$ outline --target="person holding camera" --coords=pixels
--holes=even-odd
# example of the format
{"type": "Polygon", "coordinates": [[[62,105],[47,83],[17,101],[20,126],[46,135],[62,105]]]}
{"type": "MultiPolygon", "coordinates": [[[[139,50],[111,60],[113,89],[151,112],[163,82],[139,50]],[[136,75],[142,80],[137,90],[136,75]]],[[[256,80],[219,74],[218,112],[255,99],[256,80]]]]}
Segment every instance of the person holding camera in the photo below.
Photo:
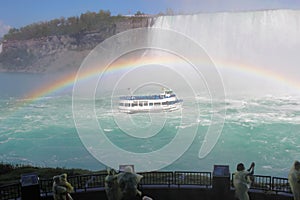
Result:
{"type": "Polygon", "coordinates": [[[249,190],[251,183],[252,181],[253,183],[253,178],[255,163],[253,162],[252,161],[251,165],[248,170],[245,170],[244,164],[243,163],[239,163],[237,166],[237,170],[234,174],[233,182],[235,189],[235,197],[240,200],[249,200],[248,190],[249,190]]]}

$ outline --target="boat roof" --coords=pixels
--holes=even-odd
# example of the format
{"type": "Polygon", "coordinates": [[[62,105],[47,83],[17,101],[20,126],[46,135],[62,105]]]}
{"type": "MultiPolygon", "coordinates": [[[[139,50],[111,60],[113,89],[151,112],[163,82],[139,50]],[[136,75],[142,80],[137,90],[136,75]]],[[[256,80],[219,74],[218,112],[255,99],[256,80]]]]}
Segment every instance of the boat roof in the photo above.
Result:
{"type": "Polygon", "coordinates": [[[173,92],[173,91],[169,89],[165,89],[162,94],[157,95],[159,94],[151,95],[134,95],[122,96],[121,95],[120,100],[152,100],[161,99],[165,99],[167,95],[167,98],[173,97],[177,97],[176,96],[173,92]]]}
{"type": "MultiPolygon", "coordinates": [[[[167,97],[163,94],[161,95],[149,95],[133,96],[121,96],[120,99],[123,100],[151,100],[160,99],[164,99],[167,97]]],[[[175,94],[172,94],[168,97],[175,97],[175,94]]]]}

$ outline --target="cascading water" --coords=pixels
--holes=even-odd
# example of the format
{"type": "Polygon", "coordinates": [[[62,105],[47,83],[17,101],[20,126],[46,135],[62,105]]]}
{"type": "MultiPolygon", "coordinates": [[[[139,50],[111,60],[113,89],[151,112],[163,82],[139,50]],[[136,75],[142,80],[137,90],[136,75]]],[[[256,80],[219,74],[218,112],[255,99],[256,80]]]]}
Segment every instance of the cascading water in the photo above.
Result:
{"type": "MultiPolygon", "coordinates": [[[[196,42],[208,55],[219,72],[223,82],[226,93],[225,103],[226,113],[224,125],[218,141],[208,156],[201,160],[199,152],[200,160],[180,158],[184,161],[180,164],[180,160],[173,166],[187,168],[196,163],[207,167],[217,163],[228,164],[233,168],[235,163],[256,161],[258,165],[258,172],[264,174],[280,174],[285,176],[293,160],[299,157],[297,142],[292,141],[299,132],[296,127],[299,127],[299,97],[300,81],[299,68],[300,58],[298,54],[300,50],[300,11],[294,10],[268,10],[264,11],[242,12],[207,13],[191,15],[163,16],[156,18],[152,28],[175,31],[196,42]]],[[[206,121],[211,113],[220,113],[219,109],[209,109],[209,102],[199,94],[198,99],[200,107],[198,141],[187,151],[186,155],[196,158],[200,145],[206,142],[215,130],[213,130],[203,138],[203,133],[211,126],[220,122],[212,118],[206,121]]],[[[149,36],[154,42],[164,44],[168,42],[170,46],[180,43],[184,46],[184,41],[176,40],[169,40],[163,35],[155,34],[149,36]]],[[[214,88],[213,84],[216,77],[208,73],[203,73],[203,79],[214,81],[206,81],[209,87],[214,88]]],[[[186,48],[182,50],[185,54],[194,54],[194,49],[186,48]]],[[[193,87],[199,87],[199,84],[194,84],[193,87]]],[[[207,70],[199,68],[201,72],[207,70]]]]}
{"type": "Polygon", "coordinates": [[[296,85],[300,85],[298,81],[300,77],[298,67],[300,60],[298,53],[300,49],[300,11],[296,10],[267,10],[265,11],[212,13],[191,15],[165,16],[159,17],[155,20],[153,27],[177,31],[196,41],[208,54],[217,66],[222,75],[227,93],[231,93],[234,91],[243,91],[247,90],[255,94],[269,94],[273,92],[280,92],[284,93],[288,90],[294,90],[296,85]]]}

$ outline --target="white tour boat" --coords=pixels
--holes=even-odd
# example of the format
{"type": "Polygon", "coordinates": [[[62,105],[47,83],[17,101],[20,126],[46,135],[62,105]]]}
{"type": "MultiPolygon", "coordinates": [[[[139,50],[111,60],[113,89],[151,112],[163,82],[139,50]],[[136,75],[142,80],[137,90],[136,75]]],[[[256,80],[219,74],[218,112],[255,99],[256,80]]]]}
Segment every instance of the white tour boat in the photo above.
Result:
{"type": "Polygon", "coordinates": [[[119,102],[119,110],[120,112],[129,113],[154,112],[171,111],[177,110],[181,108],[182,102],[182,100],[178,99],[172,90],[166,90],[161,94],[157,95],[135,96],[124,96],[120,97],[119,102]]]}

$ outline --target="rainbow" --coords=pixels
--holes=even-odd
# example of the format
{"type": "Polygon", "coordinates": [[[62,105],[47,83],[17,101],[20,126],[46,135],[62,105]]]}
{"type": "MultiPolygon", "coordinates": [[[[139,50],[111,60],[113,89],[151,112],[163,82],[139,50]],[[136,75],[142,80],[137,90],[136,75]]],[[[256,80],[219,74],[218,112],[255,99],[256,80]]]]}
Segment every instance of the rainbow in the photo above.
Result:
{"type": "MultiPolygon", "coordinates": [[[[175,62],[170,57],[160,58],[151,58],[143,59],[128,59],[116,62],[107,67],[103,66],[92,66],[87,70],[83,70],[78,77],[77,72],[68,74],[55,81],[55,82],[41,87],[29,94],[24,98],[29,101],[33,101],[47,95],[50,95],[55,92],[74,85],[75,81],[85,81],[85,80],[100,76],[102,74],[106,76],[116,73],[121,73],[126,70],[133,68],[138,68],[136,67],[154,64],[165,65],[170,65],[175,62]]],[[[177,64],[180,61],[176,61],[177,64]]]]}
{"type": "MultiPolygon", "coordinates": [[[[154,58],[142,59],[128,59],[118,62],[114,63],[106,68],[99,66],[92,67],[91,69],[85,71],[78,76],[77,72],[70,73],[48,84],[42,86],[38,89],[32,92],[25,97],[25,103],[33,102],[44,96],[51,95],[51,94],[68,87],[72,87],[76,81],[84,81],[84,80],[99,76],[101,74],[109,75],[116,73],[120,73],[124,70],[141,66],[153,64],[167,65],[171,65],[178,62],[171,58],[166,57],[164,59],[160,58],[159,60],[154,58]]],[[[235,63],[228,61],[222,61],[220,62],[215,62],[218,66],[226,69],[230,69],[240,73],[244,73],[249,74],[257,78],[265,79],[269,79],[277,83],[283,84],[298,91],[300,90],[300,81],[288,78],[283,76],[279,73],[274,71],[267,70],[261,67],[239,63],[235,63]]]]}
{"type": "Polygon", "coordinates": [[[272,81],[275,83],[280,84],[287,87],[297,91],[300,91],[300,81],[297,79],[285,76],[283,76],[280,72],[268,69],[267,69],[263,66],[249,64],[243,63],[235,63],[231,61],[225,61],[223,60],[219,62],[216,62],[218,66],[226,69],[230,69],[236,72],[247,74],[248,74],[256,78],[263,79],[267,79],[272,81]]]}

